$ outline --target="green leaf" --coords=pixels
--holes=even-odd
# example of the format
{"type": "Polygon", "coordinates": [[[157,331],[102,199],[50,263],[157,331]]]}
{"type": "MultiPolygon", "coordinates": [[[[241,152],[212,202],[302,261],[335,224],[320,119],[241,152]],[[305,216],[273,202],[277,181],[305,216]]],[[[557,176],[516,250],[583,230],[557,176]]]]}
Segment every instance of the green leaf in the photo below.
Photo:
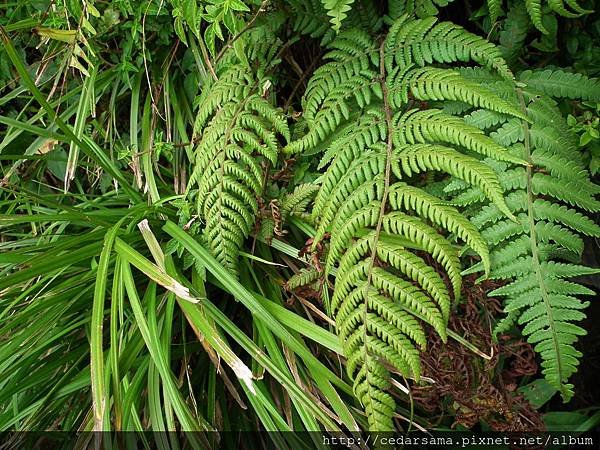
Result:
{"type": "Polygon", "coordinates": [[[94,418],[94,431],[110,431],[110,425],[109,416],[105,414],[106,409],[109,405],[109,398],[105,389],[104,381],[106,377],[104,370],[103,333],[104,311],[104,307],[111,252],[117,235],[124,219],[121,219],[118,223],[107,232],[105,236],[104,243],[96,273],[96,279],[92,309],[90,341],[90,356],[91,382],[93,402],[94,418]]]}
{"type": "Polygon", "coordinates": [[[536,409],[540,408],[545,404],[557,393],[557,389],[548,383],[544,378],[535,380],[527,385],[520,388],[519,391],[523,393],[528,402],[536,409]]]}

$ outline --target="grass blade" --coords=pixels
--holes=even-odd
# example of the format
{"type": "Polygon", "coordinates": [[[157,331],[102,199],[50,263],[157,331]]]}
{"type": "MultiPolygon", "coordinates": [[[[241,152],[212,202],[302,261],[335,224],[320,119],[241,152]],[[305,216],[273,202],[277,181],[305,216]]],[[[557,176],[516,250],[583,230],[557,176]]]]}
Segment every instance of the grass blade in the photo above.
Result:
{"type": "Polygon", "coordinates": [[[153,264],[137,251],[127,244],[122,239],[117,238],[115,244],[116,251],[129,263],[133,265],[158,284],[169,290],[181,298],[192,303],[196,303],[200,300],[193,296],[187,287],[181,285],[178,281],[174,279],[158,266],[153,264]]]}
{"type": "Polygon", "coordinates": [[[94,416],[94,431],[110,431],[110,422],[103,420],[105,417],[105,410],[107,403],[107,394],[104,383],[105,376],[104,371],[103,334],[104,309],[110,257],[116,236],[119,230],[121,224],[121,220],[106,234],[103,247],[98,264],[92,309],[90,341],[90,358],[91,382],[94,416]]]}

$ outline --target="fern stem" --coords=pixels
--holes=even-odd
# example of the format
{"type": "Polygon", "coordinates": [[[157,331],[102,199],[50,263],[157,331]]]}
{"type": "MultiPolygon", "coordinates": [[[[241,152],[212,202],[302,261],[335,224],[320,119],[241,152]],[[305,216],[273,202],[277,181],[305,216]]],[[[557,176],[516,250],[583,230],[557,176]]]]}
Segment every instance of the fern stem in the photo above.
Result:
{"type": "MultiPolygon", "coordinates": [[[[387,132],[386,155],[386,161],[384,181],[384,188],[379,211],[378,219],[375,230],[375,234],[372,246],[372,250],[367,277],[365,300],[364,318],[366,322],[368,287],[370,285],[374,263],[377,251],[377,244],[380,236],[387,199],[389,195],[389,191],[391,171],[391,165],[393,145],[392,132],[392,114],[388,99],[388,90],[386,82],[386,78],[384,56],[384,40],[380,46],[380,84],[382,89],[387,132]]],[[[366,337],[366,325],[365,327],[365,339],[366,337]]]]}
{"type": "MultiPolygon", "coordinates": [[[[540,291],[545,307],[552,338],[555,353],[556,353],[557,369],[561,388],[563,380],[562,377],[563,372],[561,358],[561,352],[551,306],[540,262],[537,240],[535,217],[533,208],[534,204],[534,197],[532,183],[532,178],[533,164],[531,152],[529,126],[526,121],[522,121],[524,136],[524,158],[528,164],[526,168],[527,204],[528,209],[527,213],[529,225],[530,242],[533,268],[534,268],[540,291]]],[[[516,90],[523,113],[526,114],[526,106],[522,90],[519,88],[516,90]]]]}
{"type": "Polygon", "coordinates": [[[389,193],[391,170],[391,164],[393,147],[392,128],[392,114],[389,103],[388,96],[388,88],[386,82],[386,77],[384,55],[385,39],[381,44],[379,49],[380,61],[380,84],[382,89],[383,99],[383,106],[385,115],[387,131],[386,156],[386,161],[384,181],[384,188],[372,246],[371,255],[369,263],[364,291],[363,302],[363,339],[364,363],[367,367],[365,373],[365,377],[369,390],[372,385],[371,372],[368,361],[370,356],[368,346],[368,334],[367,330],[369,287],[371,283],[373,268],[377,252],[377,247],[381,231],[386,204],[389,193]]]}

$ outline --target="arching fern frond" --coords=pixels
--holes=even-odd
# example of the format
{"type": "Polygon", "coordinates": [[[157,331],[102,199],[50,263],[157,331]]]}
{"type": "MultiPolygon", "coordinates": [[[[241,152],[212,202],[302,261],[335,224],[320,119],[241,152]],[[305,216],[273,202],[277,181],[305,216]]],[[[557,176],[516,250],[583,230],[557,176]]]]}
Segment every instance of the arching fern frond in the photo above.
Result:
{"type": "Polygon", "coordinates": [[[461,61],[465,62],[471,60],[497,73],[505,79],[513,79],[512,75],[498,48],[486,40],[450,22],[437,23],[437,19],[432,17],[418,20],[411,20],[404,16],[393,24],[386,39],[385,52],[386,71],[391,72],[396,65],[405,66],[414,63],[420,66],[428,65],[434,62],[441,63],[448,63],[461,61]]]}
{"type": "MultiPolygon", "coordinates": [[[[582,7],[577,0],[548,0],[544,2],[541,0],[524,0],[524,5],[526,10],[533,25],[544,34],[548,34],[548,30],[544,27],[542,18],[543,16],[543,10],[545,7],[549,9],[553,12],[563,17],[570,18],[576,18],[593,12],[582,7]]],[[[487,0],[487,5],[490,15],[490,19],[494,22],[503,14],[502,7],[503,0],[487,0]]],[[[515,5],[519,5],[517,2],[515,5]]]]}
{"type": "MultiPolygon", "coordinates": [[[[497,73],[503,78],[512,80],[512,75],[501,56],[500,51],[487,41],[449,22],[436,23],[436,18],[410,20],[404,15],[392,27],[385,41],[384,56],[386,72],[394,74],[395,82],[389,87],[395,93],[394,100],[407,96],[407,86],[413,96],[421,100],[429,100],[442,95],[441,89],[453,97],[467,100],[477,104],[487,103],[486,108],[492,106],[485,98],[485,89],[478,93],[474,90],[467,96],[470,86],[460,84],[457,77],[450,72],[443,75],[437,70],[418,70],[434,62],[443,63],[472,60],[497,73]]],[[[358,30],[344,31],[329,47],[330,51],[324,57],[331,62],[316,70],[308,85],[303,102],[304,116],[310,126],[310,131],[301,139],[287,146],[286,151],[292,153],[301,151],[305,148],[313,148],[342,123],[349,119],[354,105],[361,109],[376,99],[382,99],[381,85],[376,81],[379,65],[379,48],[368,33],[358,30]]],[[[507,110],[507,105],[496,98],[495,110],[515,114],[515,109],[507,110]]]]}
{"type": "Polygon", "coordinates": [[[288,152],[325,150],[319,168],[327,168],[320,180],[312,214],[317,230],[313,240],[313,250],[329,235],[330,239],[324,270],[326,275],[336,271],[335,288],[328,307],[347,356],[347,371],[354,381],[354,391],[366,410],[371,430],[393,429],[394,400],[387,391],[390,376],[386,368],[389,364],[402,375],[420,379],[419,351],[425,347],[425,326],[430,326],[445,340],[452,300],[459,296],[461,287],[461,267],[458,249],[449,236],[463,241],[481,257],[485,270],[491,267],[487,245],[474,225],[453,207],[420,188],[416,174],[438,171],[454,175],[483,191],[484,196],[511,218],[510,210],[505,203],[499,178],[491,168],[473,156],[477,154],[520,165],[526,164],[476,127],[439,109],[418,109],[418,102],[464,102],[472,108],[485,108],[505,120],[510,117],[528,120],[515,103],[502,98],[446,66],[458,62],[476,62],[500,75],[500,80],[512,80],[513,76],[493,45],[450,23],[437,24],[433,18],[411,20],[404,15],[392,25],[386,39],[379,43],[363,30],[344,30],[329,46],[325,64],[315,71],[303,99],[304,116],[308,129],[305,135],[287,147],[288,152]],[[448,282],[438,273],[445,272],[448,282]]]}
{"type": "MultiPolygon", "coordinates": [[[[517,94],[521,100],[523,109],[531,119],[530,123],[520,121],[521,132],[510,138],[511,153],[525,158],[531,165],[521,168],[487,163],[498,172],[502,184],[507,193],[506,204],[518,220],[514,222],[508,221],[497,206],[486,202],[482,193],[476,195],[477,188],[471,188],[458,196],[455,200],[462,203],[469,197],[474,198],[471,222],[480,229],[491,250],[491,278],[507,280],[507,284],[489,294],[504,297],[506,317],[497,325],[496,333],[505,332],[515,325],[519,326],[542,360],[542,371],[546,379],[562,396],[566,402],[573,396],[573,387],[568,380],[577,369],[581,353],[573,347],[578,337],[586,332],[575,323],[586,317],[582,310],[589,304],[575,297],[594,293],[582,285],[567,281],[571,277],[599,273],[598,269],[585,267],[577,264],[582,255],[584,242],[581,236],[600,236],[600,226],[588,217],[587,212],[600,211],[600,202],[594,197],[600,192],[599,187],[593,184],[579,157],[576,140],[569,130],[556,104],[543,93],[571,98],[578,97],[591,98],[596,96],[597,80],[580,78],[557,70],[553,75],[527,72],[518,77],[525,83],[532,82],[517,94]]],[[[497,140],[504,140],[509,120],[501,124],[481,122],[481,129],[496,128],[492,135],[497,140]]]]}
{"type": "Polygon", "coordinates": [[[196,196],[197,212],[204,223],[204,237],[217,260],[236,274],[239,250],[254,225],[258,207],[257,198],[263,191],[265,163],[275,164],[279,150],[278,134],[289,141],[289,132],[285,117],[265,98],[263,88],[269,84],[256,75],[247,65],[239,63],[228,64],[218,74],[218,80],[206,85],[199,100],[199,106],[194,130],[198,143],[194,151],[196,156],[189,186],[197,186],[193,192],[196,196]]]}

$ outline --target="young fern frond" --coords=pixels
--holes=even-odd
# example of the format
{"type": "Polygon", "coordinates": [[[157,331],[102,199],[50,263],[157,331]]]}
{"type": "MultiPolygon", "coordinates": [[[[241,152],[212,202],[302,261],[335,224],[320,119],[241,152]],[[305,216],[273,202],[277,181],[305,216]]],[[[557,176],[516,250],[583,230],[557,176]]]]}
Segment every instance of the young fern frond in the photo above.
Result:
{"type": "Polygon", "coordinates": [[[288,145],[287,152],[325,150],[319,167],[328,167],[320,179],[312,213],[317,229],[313,242],[313,250],[329,235],[330,239],[324,270],[326,275],[336,270],[335,288],[328,307],[347,356],[347,372],[354,381],[354,392],[365,408],[371,430],[391,430],[395,406],[392,396],[386,391],[390,385],[387,364],[403,375],[418,380],[420,375],[420,352],[426,345],[424,325],[428,324],[445,340],[452,299],[459,297],[461,286],[461,266],[457,247],[445,235],[452,233],[479,254],[487,271],[490,265],[487,245],[476,228],[453,207],[418,187],[416,174],[437,171],[454,175],[479,188],[489,200],[508,216],[513,217],[504,200],[499,178],[491,168],[473,156],[477,154],[520,165],[526,164],[477,128],[439,109],[416,110],[419,101],[449,102],[458,100],[477,108],[485,108],[501,117],[526,119],[516,103],[505,100],[450,68],[432,67],[432,63],[445,64],[473,61],[493,70],[504,80],[514,79],[497,49],[486,41],[452,24],[436,24],[433,18],[411,20],[403,15],[392,25],[386,39],[378,43],[367,33],[357,29],[344,31],[329,45],[328,62],[315,71],[303,98],[304,116],[308,129],[305,135],[288,145]],[[440,274],[440,270],[447,274],[448,286],[440,274]]]}
{"type": "Polygon", "coordinates": [[[283,219],[285,220],[288,216],[300,215],[305,213],[308,206],[320,188],[314,184],[307,183],[296,186],[292,192],[285,195],[281,202],[281,211],[284,215],[283,219]]]}
{"type": "MultiPolygon", "coordinates": [[[[573,386],[568,381],[577,369],[581,355],[573,345],[585,331],[574,323],[582,320],[586,315],[581,311],[589,305],[575,296],[594,294],[584,286],[565,280],[572,277],[597,273],[599,270],[578,265],[584,246],[582,236],[600,236],[600,228],[586,213],[600,211],[600,202],[594,197],[600,192],[599,187],[593,184],[579,157],[575,138],[569,130],[554,101],[543,94],[573,98],[577,96],[599,100],[598,81],[557,71],[542,77],[530,72],[522,73],[519,78],[524,83],[532,82],[514,94],[521,100],[523,110],[531,119],[530,123],[520,121],[521,132],[510,138],[511,153],[523,157],[530,165],[525,168],[511,168],[505,164],[490,164],[498,173],[502,184],[507,193],[506,205],[517,218],[517,222],[508,221],[496,205],[479,203],[484,197],[473,192],[479,188],[472,188],[455,197],[455,203],[464,203],[467,198],[476,198],[470,221],[479,228],[490,247],[491,265],[491,278],[507,280],[507,284],[489,294],[505,298],[504,306],[507,315],[497,326],[495,332],[501,334],[517,324],[542,359],[542,374],[567,402],[573,395],[573,386]]],[[[498,141],[506,140],[508,119],[502,124],[481,123],[481,129],[497,128],[491,135],[498,141]]]]}
{"type": "Polygon", "coordinates": [[[227,61],[223,68],[218,71],[218,80],[207,83],[199,100],[199,106],[194,130],[198,140],[195,150],[194,169],[190,178],[189,186],[197,186],[193,192],[196,197],[197,213],[204,223],[203,236],[217,260],[234,273],[237,273],[239,250],[253,228],[258,207],[257,199],[262,193],[265,175],[265,165],[276,163],[279,150],[278,134],[286,140],[290,138],[287,122],[283,114],[266,99],[263,91],[264,87],[269,85],[266,79],[262,79],[245,64],[227,61]]]}

